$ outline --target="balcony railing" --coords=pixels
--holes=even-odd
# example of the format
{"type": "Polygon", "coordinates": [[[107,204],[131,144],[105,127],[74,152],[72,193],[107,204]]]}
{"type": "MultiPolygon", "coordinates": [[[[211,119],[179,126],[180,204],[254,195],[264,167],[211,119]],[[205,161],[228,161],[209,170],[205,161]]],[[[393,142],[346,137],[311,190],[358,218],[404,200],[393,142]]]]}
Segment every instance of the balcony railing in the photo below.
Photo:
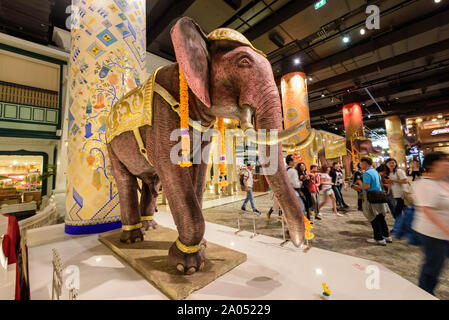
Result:
{"type": "Polygon", "coordinates": [[[48,108],[59,109],[59,95],[57,91],[53,91],[25,86],[6,82],[0,81],[0,101],[24,105],[44,107],[48,108]]]}

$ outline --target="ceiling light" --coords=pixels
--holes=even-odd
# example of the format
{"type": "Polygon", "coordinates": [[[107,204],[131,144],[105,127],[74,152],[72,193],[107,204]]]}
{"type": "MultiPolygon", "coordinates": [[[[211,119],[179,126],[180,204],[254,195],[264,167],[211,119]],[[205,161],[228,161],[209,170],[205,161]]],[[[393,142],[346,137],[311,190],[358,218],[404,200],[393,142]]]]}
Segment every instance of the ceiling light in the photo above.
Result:
{"type": "Polygon", "coordinates": [[[335,127],[335,130],[338,130],[338,127],[335,127]]]}
{"type": "Polygon", "coordinates": [[[294,59],[294,62],[297,66],[300,62],[300,59],[299,58],[295,58],[297,59],[294,59]]]}
{"type": "Polygon", "coordinates": [[[371,114],[369,114],[368,116],[369,120],[371,118],[371,114]]]}
{"type": "Polygon", "coordinates": [[[309,77],[309,81],[312,81],[314,79],[311,77],[309,77]]]}
{"type": "Polygon", "coordinates": [[[435,122],[437,121],[437,118],[433,118],[432,121],[435,122]]]}
{"type": "Polygon", "coordinates": [[[423,120],[422,118],[417,118],[416,121],[416,123],[420,123],[424,121],[423,120]]]}
{"type": "Polygon", "coordinates": [[[435,3],[440,3],[442,1],[440,0],[434,0],[435,3]]]}
{"type": "Polygon", "coordinates": [[[347,36],[344,36],[342,40],[343,40],[344,43],[349,43],[350,39],[349,36],[345,35],[347,36]]]}
{"type": "Polygon", "coordinates": [[[12,164],[15,165],[19,164],[18,163],[15,159],[12,164]]]}
{"type": "Polygon", "coordinates": [[[326,94],[322,93],[321,97],[325,97],[325,95],[326,94]]]}
{"type": "Polygon", "coordinates": [[[362,28],[361,30],[360,28],[360,33],[361,35],[365,35],[366,32],[364,28],[362,28]]]}
{"type": "Polygon", "coordinates": [[[437,117],[438,119],[442,119],[444,117],[442,115],[438,115],[437,117]]]}

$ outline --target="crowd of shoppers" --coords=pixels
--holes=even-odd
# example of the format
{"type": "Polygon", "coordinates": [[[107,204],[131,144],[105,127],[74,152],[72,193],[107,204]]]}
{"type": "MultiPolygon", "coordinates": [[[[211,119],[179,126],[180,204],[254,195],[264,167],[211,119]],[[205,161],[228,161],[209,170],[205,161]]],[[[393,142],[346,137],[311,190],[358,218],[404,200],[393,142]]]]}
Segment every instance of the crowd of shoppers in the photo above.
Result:
{"type": "MultiPolygon", "coordinates": [[[[399,167],[396,159],[390,158],[380,164],[374,169],[372,158],[363,157],[357,165],[357,169],[350,180],[352,188],[357,191],[357,207],[371,224],[373,234],[372,238],[367,239],[368,243],[384,246],[393,242],[392,233],[396,235],[395,230],[389,231],[385,216],[390,213],[396,221],[404,217],[406,209],[414,213],[411,231],[415,234],[424,251],[424,258],[419,278],[419,286],[426,291],[433,294],[446,259],[449,255],[449,156],[441,152],[433,152],[425,155],[422,168],[416,158],[409,164],[414,183],[410,183],[405,171],[399,167]],[[406,198],[407,193],[413,200],[406,198]],[[422,178],[415,181],[421,174],[422,178]]],[[[330,202],[334,214],[339,217],[343,216],[339,211],[345,212],[349,206],[345,203],[342,192],[347,187],[339,162],[334,162],[332,167],[312,165],[309,173],[304,163],[297,163],[292,156],[288,154],[286,161],[289,180],[297,195],[304,215],[310,219],[312,211],[316,220],[322,220],[320,213],[324,205],[330,202]]],[[[251,171],[253,166],[249,165],[244,179],[247,195],[242,210],[249,201],[254,211],[258,212],[254,205],[252,194],[252,188],[253,180],[251,171]]],[[[273,206],[267,214],[268,220],[273,212],[282,215],[282,211],[275,196],[271,193],[273,206]]]]}

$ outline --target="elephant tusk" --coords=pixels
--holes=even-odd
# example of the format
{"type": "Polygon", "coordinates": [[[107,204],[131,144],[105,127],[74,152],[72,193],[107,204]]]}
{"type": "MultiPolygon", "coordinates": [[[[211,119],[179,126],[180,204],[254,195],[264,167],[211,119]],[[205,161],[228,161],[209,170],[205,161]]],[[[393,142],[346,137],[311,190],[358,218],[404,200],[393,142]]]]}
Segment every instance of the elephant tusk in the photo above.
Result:
{"type": "Polygon", "coordinates": [[[249,141],[258,144],[270,145],[274,145],[289,139],[298,134],[300,130],[301,130],[305,127],[307,127],[309,122],[306,120],[300,123],[280,132],[276,135],[272,135],[267,132],[266,139],[258,139],[258,136],[252,125],[246,125],[243,131],[243,135],[247,137],[249,141]]]}

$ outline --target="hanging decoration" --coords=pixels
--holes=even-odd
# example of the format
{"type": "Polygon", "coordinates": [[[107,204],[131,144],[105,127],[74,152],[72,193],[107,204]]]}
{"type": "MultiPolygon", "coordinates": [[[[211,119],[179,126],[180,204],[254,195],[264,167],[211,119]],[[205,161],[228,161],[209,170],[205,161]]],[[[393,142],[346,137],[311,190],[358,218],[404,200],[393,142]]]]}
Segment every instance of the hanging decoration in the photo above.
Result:
{"type": "Polygon", "coordinates": [[[225,153],[226,155],[225,140],[224,119],[222,118],[218,118],[217,122],[218,130],[220,134],[220,160],[219,165],[220,175],[220,179],[219,186],[221,187],[228,186],[228,182],[226,180],[227,171],[226,170],[226,158],[225,153]]]}
{"type": "Polygon", "coordinates": [[[179,68],[180,94],[180,114],[181,141],[182,149],[182,162],[178,162],[178,165],[182,167],[188,167],[192,166],[192,162],[190,160],[190,145],[189,122],[189,106],[188,102],[189,98],[187,81],[184,76],[180,67],[179,68]]]}

